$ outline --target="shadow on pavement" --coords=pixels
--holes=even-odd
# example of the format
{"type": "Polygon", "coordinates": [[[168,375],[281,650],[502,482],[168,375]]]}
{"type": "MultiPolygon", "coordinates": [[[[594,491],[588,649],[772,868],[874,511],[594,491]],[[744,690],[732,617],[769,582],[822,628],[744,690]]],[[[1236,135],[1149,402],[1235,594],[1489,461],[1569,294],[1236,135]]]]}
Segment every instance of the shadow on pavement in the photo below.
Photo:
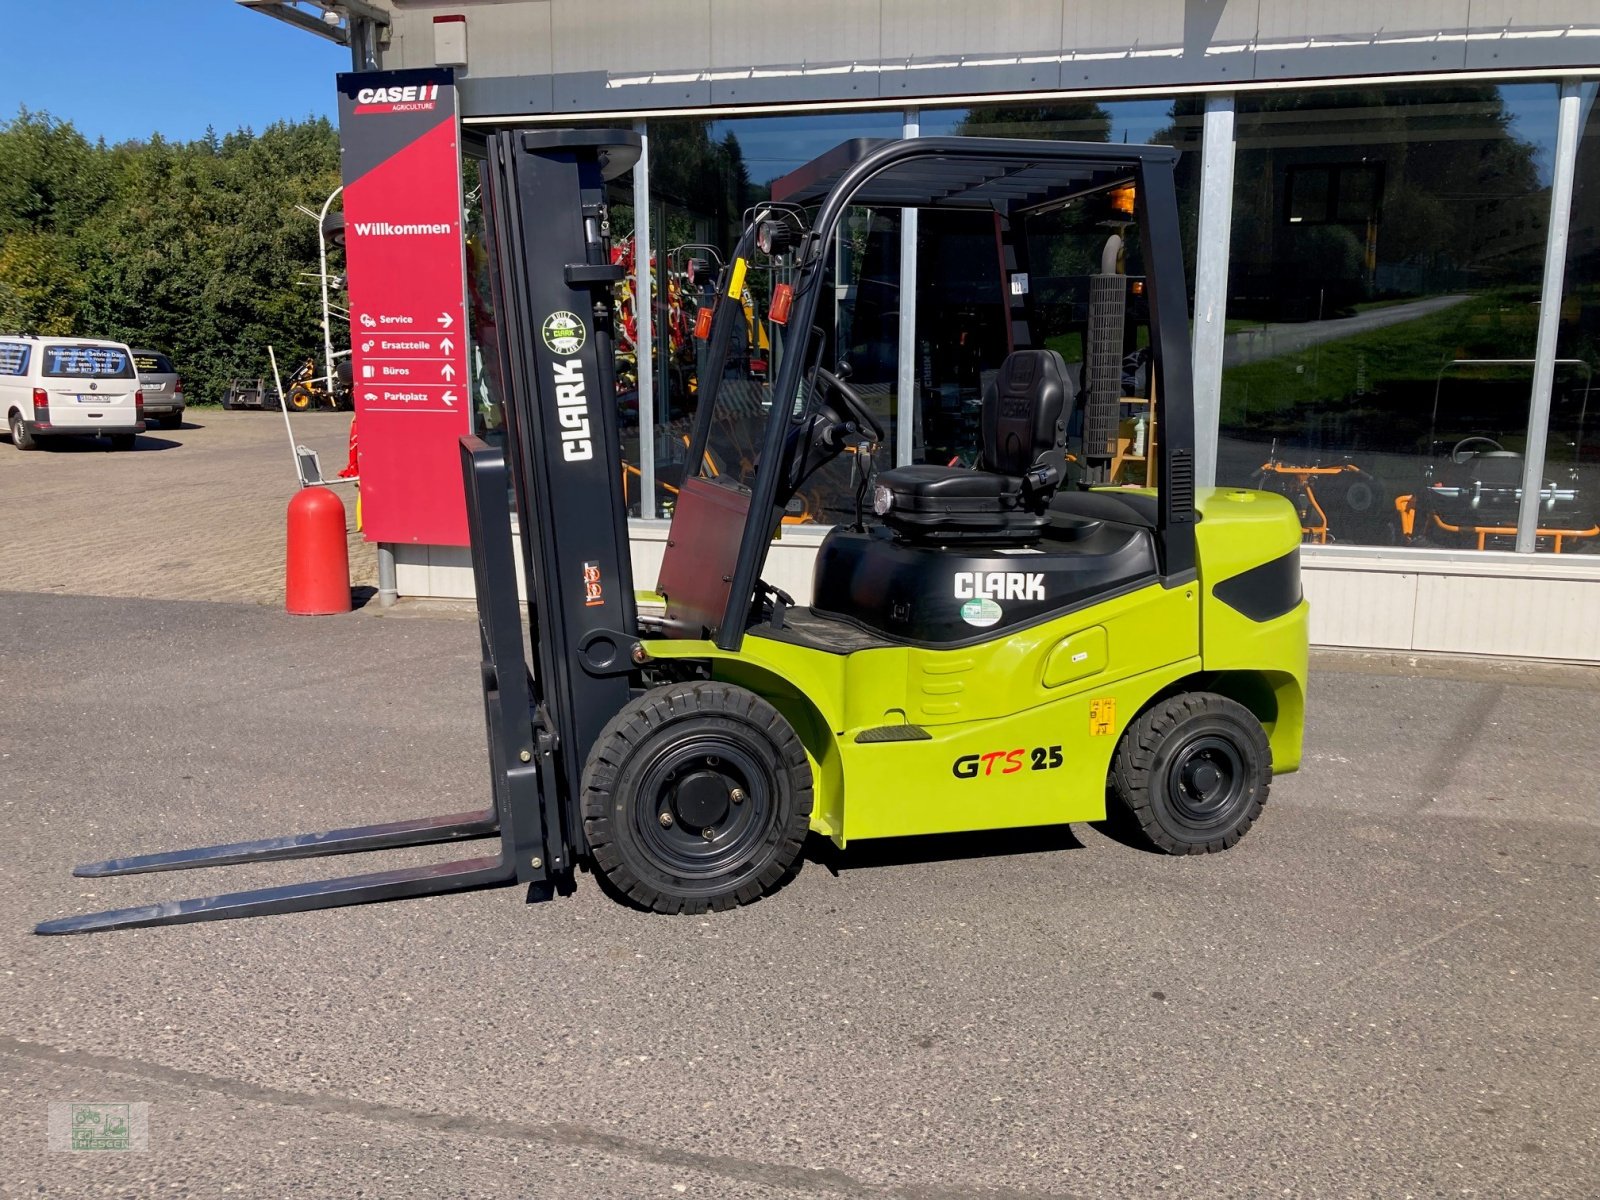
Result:
{"type": "Polygon", "coordinates": [[[806,861],[818,864],[837,876],[841,871],[969,859],[997,858],[1084,848],[1083,844],[1067,825],[866,840],[841,851],[830,840],[814,835],[808,838],[803,853],[806,861]]]}
{"type": "MultiPolygon", "coordinates": [[[[38,452],[63,454],[112,452],[110,443],[101,437],[64,435],[57,435],[41,438],[38,443],[38,452]]],[[[182,443],[148,434],[139,434],[135,442],[134,451],[155,451],[182,447],[182,443]]]]}

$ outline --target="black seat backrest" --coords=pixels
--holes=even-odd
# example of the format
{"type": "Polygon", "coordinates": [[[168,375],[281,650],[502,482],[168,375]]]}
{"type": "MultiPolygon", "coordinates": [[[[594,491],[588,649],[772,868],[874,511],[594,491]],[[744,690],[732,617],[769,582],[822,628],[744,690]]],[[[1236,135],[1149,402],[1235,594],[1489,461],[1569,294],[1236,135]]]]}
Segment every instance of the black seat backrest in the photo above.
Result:
{"type": "Polygon", "coordinates": [[[1027,479],[1032,487],[1052,487],[1062,479],[1065,466],[1065,433],[1074,392],[1062,357],[1053,350],[1020,350],[1008,355],[983,397],[981,420],[982,445],[979,466],[980,470],[1027,479]]]}

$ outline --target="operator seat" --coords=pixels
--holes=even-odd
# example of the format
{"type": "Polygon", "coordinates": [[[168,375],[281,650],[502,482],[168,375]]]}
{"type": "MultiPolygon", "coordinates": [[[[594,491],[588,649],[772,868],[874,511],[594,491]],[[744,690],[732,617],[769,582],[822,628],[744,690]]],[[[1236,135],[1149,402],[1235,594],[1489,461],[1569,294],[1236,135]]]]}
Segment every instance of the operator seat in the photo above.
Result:
{"type": "Polygon", "coordinates": [[[1035,540],[1048,523],[1047,503],[1064,476],[1066,431],[1074,391],[1061,356],[1053,350],[1023,350],[1010,353],[982,398],[980,455],[977,469],[916,463],[882,472],[877,478],[873,509],[900,539],[919,542],[967,541],[1022,542],[1035,540]]]}

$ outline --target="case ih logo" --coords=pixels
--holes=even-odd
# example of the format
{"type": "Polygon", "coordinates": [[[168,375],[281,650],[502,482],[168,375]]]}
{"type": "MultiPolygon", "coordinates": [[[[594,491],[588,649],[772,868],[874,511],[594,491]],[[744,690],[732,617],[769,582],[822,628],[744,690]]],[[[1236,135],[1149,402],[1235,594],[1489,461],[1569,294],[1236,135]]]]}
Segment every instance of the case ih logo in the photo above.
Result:
{"type": "Polygon", "coordinates": [[[408,86],[376,87],[361,88],[356,95],[357,105],[354,110],[355,114],[417,112],[433,110],[439,94],[439,85],[434,83],[408,86]]]}

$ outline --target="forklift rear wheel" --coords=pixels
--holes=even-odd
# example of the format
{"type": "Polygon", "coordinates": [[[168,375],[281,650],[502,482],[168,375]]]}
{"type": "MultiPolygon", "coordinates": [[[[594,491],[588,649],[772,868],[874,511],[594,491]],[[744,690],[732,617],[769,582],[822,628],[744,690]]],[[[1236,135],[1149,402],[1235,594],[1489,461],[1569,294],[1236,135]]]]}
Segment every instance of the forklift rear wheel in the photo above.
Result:
{"type": "Polygon", "coordinates": [[[288,396],[289,406],[299,412],[307,411],[313,407],[315,399],[310,390],[300,386],[294,386],[288,396]]]}
{"type": "Polygon", "coordinates": [[[1173,696],[1142,713],[1126,730],[1113,762],[1112,785],[1117,798],[1137,823],[1144,839],[1157,849],[1170,854],[1214,853],[1232,847],[1249,829],[1267,801],[1271,777],[1271,751],[1265,732],[1254,714],[1235,701],[1214,693],[1194,692],[1173,696]]]}
{"type": "Polygon", "coordinates": [[[583,823],[596,866],[608,884],[638,906],[665,913],[697,913],[752,902],[778,887],[792,872],[808,829],[813,800],[811,770],[802,744],[784,717],[762,698],[744,689],[715,681],[658,686],[627,704],[601,732],[584,772],[583,823]]]}

